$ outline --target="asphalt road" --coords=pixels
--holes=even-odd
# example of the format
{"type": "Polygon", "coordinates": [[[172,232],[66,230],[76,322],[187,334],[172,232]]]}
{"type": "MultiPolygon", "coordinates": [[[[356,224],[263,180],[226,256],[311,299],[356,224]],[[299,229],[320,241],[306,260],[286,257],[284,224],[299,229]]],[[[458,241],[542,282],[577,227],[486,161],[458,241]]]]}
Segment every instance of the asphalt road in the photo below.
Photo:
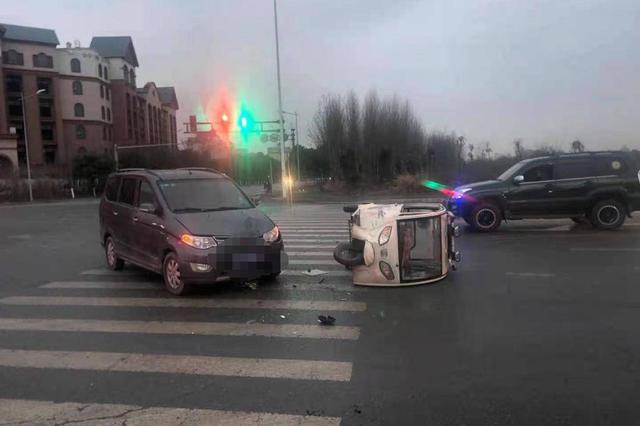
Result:
{"type": "Polygon", "coordinates": [[[158,277],[131,267],[120,273],[107,272],[98,240],[96,203],[78,202],[46,205],[0,207],[0,424],[198,424],[489,425],[633,425],[640,419],[638,354],[640,347],[640,220],[631,220],[618,232],[601,232],[563,220],[513,222],[491,236],[465,231],[458,243],[464,258],[458,270],[438,284],[398,289],[354,288],[345,270],[331,260],[331,247],[346,238],[346,216],[337,205],[260,206],[281,225],[292,263],[277,283],[251,288],[234,285],[198,289],[195,294],[178,302],[165,293],[158,277]],[[338,319],[334,329],[317,325],[316,316],[329,313],[338,319]],[[307,268],[325,269],[327,276],[309,278],[300,273],[307,268]]]}

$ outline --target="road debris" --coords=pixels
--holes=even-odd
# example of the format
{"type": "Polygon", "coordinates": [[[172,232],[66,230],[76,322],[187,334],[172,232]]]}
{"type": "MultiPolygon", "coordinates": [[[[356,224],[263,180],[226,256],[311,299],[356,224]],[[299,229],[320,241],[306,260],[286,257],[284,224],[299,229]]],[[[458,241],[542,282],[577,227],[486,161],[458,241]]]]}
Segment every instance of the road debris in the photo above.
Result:
{"type": "Polygon", "coordinates": [[[308,269],[302,273],[308,276],[315,276],[327,274],[329,272],[317,269],[308,269]]]}
{"type": "Polygon", "coordinates": [[[318,322],[322,325],[330,325],[328,326],[334,325],[336,320],[335,318],[331,316],[319,315],[318,318],[318,322]]]}

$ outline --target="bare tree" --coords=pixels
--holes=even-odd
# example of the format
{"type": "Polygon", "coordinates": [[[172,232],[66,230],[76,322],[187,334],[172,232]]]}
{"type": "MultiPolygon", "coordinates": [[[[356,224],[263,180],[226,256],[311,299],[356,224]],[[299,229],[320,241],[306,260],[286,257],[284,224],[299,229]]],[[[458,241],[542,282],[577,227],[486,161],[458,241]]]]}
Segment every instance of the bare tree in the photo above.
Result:
{"type": "Polygon", "coordinates": [[[522,160],[525,157],[526,153],[523,143],[521,139],[517,139],[513,141],[513,143],[515,156],[518,161],[522,160]]]}

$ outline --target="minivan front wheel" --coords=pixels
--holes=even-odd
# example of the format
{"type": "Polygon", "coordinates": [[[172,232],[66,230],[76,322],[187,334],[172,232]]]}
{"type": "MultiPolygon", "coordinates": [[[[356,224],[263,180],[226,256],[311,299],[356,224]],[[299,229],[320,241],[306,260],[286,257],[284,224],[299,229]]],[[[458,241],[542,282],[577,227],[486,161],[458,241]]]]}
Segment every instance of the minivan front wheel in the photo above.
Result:
{"type": "Polygon", "coordinates": [[[472,227],[477,230],[483,232],[490,232],[495,230],[499,227],[502,220],[502,216],[499,208],[492,204],[481,204],[474,208],[469,219],[470,219],[472,227]]]}
{"type": "Polygon", "coordinates": [[[190,287],[184,282],[181,276],[178,258],[174,253],[167,254],[163,263],[163,277],[166,289],[172,294],[179,296],[186,294],[190,287]]]}
{"type": "Polygon", "coordinates": [[[124,266],[124,261],[117,256],[115,249],[115,245],[111,237],[107,237],[105,244],[105,255],[108,267],[112,270],[122,270],[124,266]]]}
{"type": "Polygon", "coordinates": [[[623,225],[626,218],[626,211],[624,206],[620,201],[613,199],[609,199],[607,200],[602,200],[596,203],[591,210],[590,219],[593,225],[599,229],[610,230],[616,229],[623,225]]]}

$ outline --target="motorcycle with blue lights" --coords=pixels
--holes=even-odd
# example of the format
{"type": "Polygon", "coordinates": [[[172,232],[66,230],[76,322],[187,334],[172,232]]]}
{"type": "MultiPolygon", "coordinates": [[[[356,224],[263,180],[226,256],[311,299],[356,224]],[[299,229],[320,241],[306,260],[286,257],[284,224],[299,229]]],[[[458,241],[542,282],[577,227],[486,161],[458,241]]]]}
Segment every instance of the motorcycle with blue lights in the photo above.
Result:
{"type": "Polygon", "coordinates": [[[390,204],[376,204],[370,203],[344,207],[343,211],[351,214],[349,221],[350,238],[349,242],[340,243],[334,250],[334,259],[352,271],[352,277],[354,285],[395,287],[417,285],[435,282],[445,278],[461,259],[460,252],[455,249],[455,237],[459,236],[460,230],[453,222],[454,216],[440,203],[390,204]]]}

